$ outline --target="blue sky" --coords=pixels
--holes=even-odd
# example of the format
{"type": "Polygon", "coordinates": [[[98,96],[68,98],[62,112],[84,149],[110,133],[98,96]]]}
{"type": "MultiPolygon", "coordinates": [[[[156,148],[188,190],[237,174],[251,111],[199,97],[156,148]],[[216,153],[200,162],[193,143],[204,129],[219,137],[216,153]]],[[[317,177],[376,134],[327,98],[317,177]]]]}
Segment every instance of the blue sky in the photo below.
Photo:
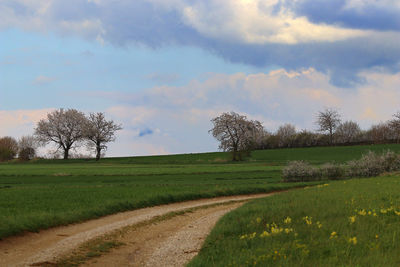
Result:
{"type": "Polygon", "coordinates": [[[337,107],[345,119],[357,120],[363,128],[390,119],[391,115],[400,109],[400,45],[400,4],[393,0],[234,0],[114,0],[35,0],[1,0],[0,5],[0,119],[2,124],[0,135],[19,136],[32,133],[36,122],[55,108],[75,108],[86,112],[101,111],[124,126],[115,143],[111,145],[107,153],[112,156],[214,151],[218,146],[208,133],[211,118],[223,112],[232,110],[262,121],[268,130],[273,131],[281,124],[291,122],[299,129],[315,129],[314,118],[317,111],[325,107],[337,107]]]}

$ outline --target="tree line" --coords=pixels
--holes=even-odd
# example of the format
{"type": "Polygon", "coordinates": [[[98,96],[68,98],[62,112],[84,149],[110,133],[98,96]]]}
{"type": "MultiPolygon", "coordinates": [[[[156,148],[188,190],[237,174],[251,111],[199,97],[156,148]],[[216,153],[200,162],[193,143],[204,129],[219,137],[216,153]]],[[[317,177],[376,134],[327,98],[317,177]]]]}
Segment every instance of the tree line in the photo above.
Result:
{"type": "Polygon", "coordinates": [[[112,120],[107,120],[104,113],[100,112],[95,113],[91,113],[87,116],[82,112],[75,109],[59,109],[47,114],[47,118],[39,121],[35,127],[33,136],[23,136],[18,141],[12,137],[4,137],[0,138],[0,161],[10,160],[16,157],[22,160],[29,160],[35,157],[39,147],[52,143],[56,145],[57,151],[62,151],[64,160],[69,158],[71,149],[75,149],[84,145],[90,150],[94,151],[96,155],[96,160],[100,159],[102,154],[107,148],[107,143],[115,141],[115,135],[117,131],[122,129],[121,125],[117,124],[112,120]]]}
{"type": "Polygon", "coordinates": [[[373,125],[368,130],[362,130],[357,122],[351,120],[343,121],[340,113],[335,108],[327,108],[315,115],[315,123],[318,128],[316,131],[305,130],[297,131],[295,125],[288,123],[282,125],[274,132],[270,132],[263,127],[262,123],[256,120],[249,120],[247,117],[234,112],[230,112],[224,113],[212,119],[213,128],[209,131],[220,143],[219,148],[223,150],[232,152],[232,160],[241,160],[244,155],[248,155],[251,150],[261,149],[289,148],[340,145],[374,144],[391,143],[398,143],[400,140],[400,112],[393,115],[393,119],[373,125]]]}

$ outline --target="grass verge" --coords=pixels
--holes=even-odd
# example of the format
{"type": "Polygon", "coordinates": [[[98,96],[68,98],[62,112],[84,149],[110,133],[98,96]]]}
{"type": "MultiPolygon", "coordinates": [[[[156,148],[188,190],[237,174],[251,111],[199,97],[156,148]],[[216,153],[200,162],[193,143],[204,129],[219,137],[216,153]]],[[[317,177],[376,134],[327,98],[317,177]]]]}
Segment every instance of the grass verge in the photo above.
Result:
{"type": "Polygon", "coordinates": [[[400,199],[400,180],[398,176],[390,176],[373,178],[331,182],[327,185],[320,185],[316,187],[293,191],[263,199],[255,200],[224,216],[213,230],[199,254],[188,266],[344,266],[399,266],[400,262],[400,199]]]}

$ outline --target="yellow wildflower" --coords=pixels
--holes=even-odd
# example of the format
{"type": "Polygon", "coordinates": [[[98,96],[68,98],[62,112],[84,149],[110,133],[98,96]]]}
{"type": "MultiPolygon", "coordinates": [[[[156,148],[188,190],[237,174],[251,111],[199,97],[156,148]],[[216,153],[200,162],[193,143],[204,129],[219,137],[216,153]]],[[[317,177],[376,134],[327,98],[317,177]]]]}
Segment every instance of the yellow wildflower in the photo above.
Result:
{"type": "Polygon", "coordinates": [[[256,220],[257,223],[260,223],[261,222],[261,218],[259,216],[256,220]]]}
{"type": "Polygon", "coordinates": [[[290,224],[292,220],[291,219],[290,217],[286,217],[284,220],[285,225],[286,224],[290,224]]]}
{"type": "Polygon", "coordinates": [[[284,230],[286,234],[290,234],[288,233],[293,232],[293,228],[285,228],[284,230]]]}
{"type": "Polygon", "coordinates": [[[387,212],[387,210],[386,209],[382,209],[379,211],[383,214],[386,214],[387,212]]]}
{"type": "Polygon", "coordinates": [[[364,216],[367,214],[365,210],[363,209],[364,210],[360,210],[358,213],[359,215],[364,216]]]}
{"type": "Polygon", "coordinates": [[[394,211],[395,214],[399,216],[400,216],[400,212],[396,211],[394,211]]]}
{"type": "Polygon", "coordinates": [[[335,231],[331,233],[330,238],[330,239],[337,238],[337,231],[336,233],[335,231]]]}
{"type": "Polygon", "coordinates": [[[379,235],[376,234],[375,237],[377,240],[379,237],[379,235]]]}
{"type": "Polygon", "coordinates": [[[271,234],[278,234],[282,232],[283,230],[283,228],[275,227],[271,227],[271,234]]]}
{"type": "Polygon", "coordinates": [[[357,243],[357,238],[355,237],[351,238],[350,239],[349,237],[348,242],[354,245],[358,244],[357,243]]]}
{"type": "Polygon", "coordinates": [[[246,239],[247,238],[247,234],[240,236],[240,239],[246,239]]]}
{"type": "Polygon", "coordinates": [[[307,223],[305,224],[310,225],[312,224],[312,217],[305,216],[304,218],[303,216],[303,220],[307,223]]]}
{"type": "Polygon", "coordinates": [[[249,239],[253,239],[256,235],[256,232],[253,233],[249,235],[249,239]]]}
{"type": "Polygon", "coordinates": [[[349,219],[351,224],[355,222],[356,220],[356,216],[350,216],[349,219]]]}
{"type": "Polygon", "coordinates": [[[271,236],[269,235],[271,234],[266,231],[264,231],[261,235],[260,233],[260,238],[265,238],[263,237],[271,236]]]}
{"type": "Polygon", "coordinates": [[[318,220],[317,223],[316,223],[318,228],[322,228],[322,225],[318,220]]]}

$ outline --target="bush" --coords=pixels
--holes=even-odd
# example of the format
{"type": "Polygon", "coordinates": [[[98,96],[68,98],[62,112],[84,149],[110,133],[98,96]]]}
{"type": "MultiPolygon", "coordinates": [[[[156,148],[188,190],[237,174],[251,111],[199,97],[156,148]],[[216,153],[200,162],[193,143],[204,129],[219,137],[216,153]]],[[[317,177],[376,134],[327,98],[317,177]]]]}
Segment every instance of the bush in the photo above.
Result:
{"type": "Polygon", "coordinates": [[[0,139],[0,161],[7,161],[13,159],[16,155],[18,151],[18,146],[17,142],[14,138],[10,137],[3,137],[1,138],[0,139]]]}
{"type": "Polygon", "coordinates": [[[353,161],[348,162],[347,167],[347,175],[351,177],[367,177],[376,176],[384,172],[385,172],[385,165],[384,158],[380,155],[378,155],[370,151],[369,153],[363,155],[361,159],[353,161]]]}
{"type": "Polygon", "coordinates": [[[327,163],[318,168],[312,166],[308,163],[303,161],[296,161],[290,162],[283,170],[282,176],[284,181],[289,182],[321,180],[323,178],[335,180],[336,179],[343,179],[347,177],[368,177],[377,176],[385,172],[400,171],[400,155],[390,151],[383,152],[382,154],[376,154],[370,151],[362,156],[361,159],[350,161],[345,164],[341,165],[333,163],[327,163]]]}
{"type": "Polygon", "coordinates": [[[367,177],[376,176],[381,174],[385,172],[400,171],[400,159],[399,155],[391,151],[387,151],[380,155],[370,152],[362,156],[361,160],[350,161],[347,165],[346,174],[351,177],[367,177]]]}
{"type": "Polygon", "coordinates": [[[287,166],[283,169],[283,180],[286,182],[296,182],[307,181],[320,180],[321,175],[318,169],[312,166],[307,162],[303,161],[291,161],[293,162],[289,162],[287,166]]]}
{"type": "Polygon", "coordinates": [[[31,136],[24,136],[20,138],[18,144],[19,149],[18,154],[18,158],[21,160],[30,160],[34,158],[36,154],[36,149],[38,146],[38,142],[35,137],[31,136]]]}
{"type": "Polygon", "coordinates": [[[33,159],[35,157],[36,153],[35,149],[31,147],[23,147],[25,148],[20,148],[18,155],[18,157],[20,160],[27,161],[33,159]]]}
{"type": "Polygon", "coordinates": [[[343,179],[345,174],[345,171],[343,166],[338,164],[332,163],[327,163],[325,164],[320,167],[321,178],[322,177],[334,180],[339,179],[343,179]]]}
{"type": "Polygon", "coordinates": [[[388,150],[382,154],[383,162],[384,166],[384,170],[387,172],[400,171],[400,155],[397,154],[392,151],[388,150]]]}

